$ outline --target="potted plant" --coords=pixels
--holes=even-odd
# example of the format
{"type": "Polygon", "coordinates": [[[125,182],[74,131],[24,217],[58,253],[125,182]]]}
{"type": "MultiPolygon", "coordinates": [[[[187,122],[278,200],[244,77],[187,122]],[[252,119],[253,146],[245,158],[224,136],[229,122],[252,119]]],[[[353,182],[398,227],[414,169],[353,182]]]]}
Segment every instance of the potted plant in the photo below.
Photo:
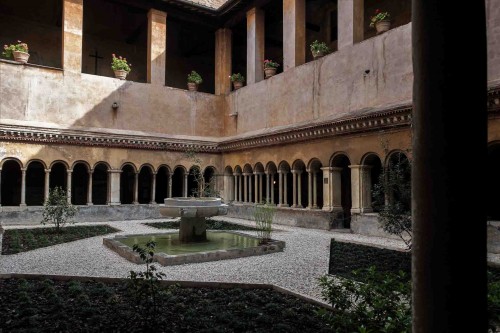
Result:
{"type": "Polygon", "coordinates": [[[381,12],[379,8],[375,10],[375,15],[371,17],[370,21],[371,19],[370,27],[375,27],[377,34],[379,34],[389,30],[391,25],[389,12],[381,12]]]}
{"type": "Polygon", "coordinates": [[[245,80],[244,76],[240,73],[235,73],[237,74],[232,74],[230,77],[230,79],[233,84],[234,90],[237,90],[242,87],[245,80]]]}
{"type": "Polygon", "coordinates": [[[316,40],[310,45],[310,48],[313,56],[315,59],[321,57],[330,52],[329,48],[326,44],[325,42],[320,42],[316,40]]]}
{"type": "Polygon", "coordinates": [[[198,89],[198,85],[202,83],[203,82],[202,78],[197,72],[193,70],[189,75],[188,73],[187,79],[188,83],[187,83],[189,92],[190,91],[197,91],[198,89]]]}
{"type": "Polygon", "coordinates": [[[4,46],[4,51],[2,55],[8,58],[9,58],[13,57],[15,61],[22,63],[27,63],[27,62],[29,58],[28,47],[27,43],[24,43],[19,40],[18,39],[17,44],[5,45],[4,46]]]}
{"type": "Polygon", "coordinates": [[[111,67],[115,73],[115,77],[122,80],[125,80],[127,75],[131,70],[131,68],[132,64],[127,64],[127,59],[120,56],[116,57],[116,55],[112,53],[112,62],[111,67]]]}
{"type": "Polygon", "coordinates": [[[271,60],[265,60],[264,63],[264,67],[265,77],[266,79],[275,75],[278,67],[280,66],[278,63],[271,60]]]}

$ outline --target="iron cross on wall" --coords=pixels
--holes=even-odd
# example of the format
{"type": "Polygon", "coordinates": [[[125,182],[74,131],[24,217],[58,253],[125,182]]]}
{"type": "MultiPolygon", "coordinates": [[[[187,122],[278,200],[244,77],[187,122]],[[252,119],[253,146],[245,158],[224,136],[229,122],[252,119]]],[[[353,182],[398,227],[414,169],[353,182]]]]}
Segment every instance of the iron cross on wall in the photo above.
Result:
{"type": "Polygon", "coordinates": [[[88,56],[95,58],[95,67],[94,74],[97,75],[98,73],[98,61],[101,59],[103,59],[103,57],[98,55],[98,53],[97,48],[94,53],[95,54],[91,54],[88,56]]]}

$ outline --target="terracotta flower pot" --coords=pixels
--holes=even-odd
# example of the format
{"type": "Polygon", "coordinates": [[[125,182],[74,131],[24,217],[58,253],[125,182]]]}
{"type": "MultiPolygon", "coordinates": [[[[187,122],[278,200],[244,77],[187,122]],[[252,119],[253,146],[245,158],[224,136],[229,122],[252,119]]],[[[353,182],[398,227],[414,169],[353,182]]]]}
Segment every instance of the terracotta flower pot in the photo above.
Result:
{"type": "Polygon", "coordinates": [[[239,89],[243,86],[243,82],[238,81],[234,81],[233,84],[234,90],[238,90],[239,89]]]}
{"type": "Polygon", "coordinates": [[[187,84],[189,92],[190,91],[197,91],[198,89],[198,84],[192,82],[188,82],[187,84]]]}
{"type": "Polygon", "coordinates": [[[313,58],[316,59],[324,56],[324,52],[322,51],[312,51],[313,58]]]}
{"type": "Polygon", "coordinates": [[[30,56],[30,54],[26,52],[18,51],[13,51],[14,60],[21,63],[27,63],[30,56]]]}
{"type": "Polygon", "coordinates": [[[375,27],[378,35],[389,30],[391,25],[391,22],[389,21],[380,21],[376,23],[375,22],[375,27]]]}
{"type": "Polygon", "coordinates": [[[114,70],[115,76],[117,78],[123,80],[125,80],[128,73],[124,70],[114,70]]]}
{"type": "Polygon", "coordinates": [[[276,73],[277,69],[275,68],[265,68],[264,71],[265,73],[265,77],[266,79],[275,75],[276,75],[276,73]]]}

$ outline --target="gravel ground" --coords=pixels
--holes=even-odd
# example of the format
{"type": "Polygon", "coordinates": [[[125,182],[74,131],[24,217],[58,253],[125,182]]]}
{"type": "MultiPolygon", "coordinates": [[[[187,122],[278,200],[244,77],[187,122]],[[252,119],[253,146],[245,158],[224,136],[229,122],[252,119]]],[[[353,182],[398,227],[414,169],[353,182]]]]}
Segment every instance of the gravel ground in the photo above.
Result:
{"type": "MultiPolygon", "coordinates": [[[[276,226],[272,237],[286,242],[286,248],[282,253],[211,262],[164,267],[157,265],[167,276],[168,280],[256,283],[266,283],[273,284],[316,299],[320,299],[320,291],[318,287],[317,278],[325,274],[328,269],[330,239],[348,240],[394,248],[403,248],[404,244],[397,240],[357,235],[344,232],[340,232],[282,226],[276,226]]],[[[12,255],[0,255],[0,273],[27,273],[111,277],[126,277],[130,270],[143,270],[140,265],[133,264],[107,248],[102,243],[103,235],[91,238],[12,255]]],[[[160,220],[143,221],[102,222],[123,231],[116,234],[157,233],[163,231],[152,227],[145,226],[143,222],[155,222],[160,220]]],[[[224,220],[237,223],[251,225],[249,221],[225,217],[224,220]]],[[[21,226],[6,227],[5,229],[21,228],[21,226]]],[[[104,237],[111,237],[115,234],[111,234],[104,237]]],[[[90,223],[78,223],[82,225],[90,223]]]]}

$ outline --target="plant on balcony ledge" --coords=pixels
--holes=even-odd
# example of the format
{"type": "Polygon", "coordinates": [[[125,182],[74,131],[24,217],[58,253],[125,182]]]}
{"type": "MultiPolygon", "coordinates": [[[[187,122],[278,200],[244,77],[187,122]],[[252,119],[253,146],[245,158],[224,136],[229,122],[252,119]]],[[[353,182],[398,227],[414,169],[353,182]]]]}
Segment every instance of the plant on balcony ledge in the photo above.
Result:
{"type": "Polygon", "coordinates": [[[321,57],[330,52],[330,50],[326,43],[324,42],[320,42],[317,40],[315,40],[310,46],[311,51],[313,56],[315,59],[321,57]]]}
{"type": "Polygon", "coordinates": [[[116,57],[116,55],[112,53],[112,62],[111,67],[115,73],[115,77],[121,79],[121,80],[125,80],[127,75],[131,70],[131,68],[132,64],[127,64],[127,59],[120,56],[116,57]]]}
{"type": "Polygon", "coordinates": [[[375,27],[377,34],[379,34],[385,32],[389,30],[391,25],[390,16],[389,12],[381,12],[379,8],[375,10],[375,15],[371,16],[370,22],[371,20],[370,27],[375,27]]]}
{"type": "Polygon", "coordinates": [[[268,59],[264,60],[264,67],[265,77],[266,79],[275,75],[278,67],[280,66],[279,63],[275,62],[272,60],[266,60],[268,59]]]}
{"type": "Polygon", "coordinates": [[[2,54],[4,57],[9,58],[13,57],[15,61],[22,63],[27,63],[29,56],[30,56],[28,52],[29,48],[27,43],[24,43],[19,40],[18,39],[17,44],[5,45],[4,46],[4,51],[2,54]]]}
{"type": "Polygon", "coordinates": [[[230,76],[230,79],[233,84],[234,90],[236,90],[242,87],[244,82],[245,82],[245,77],[240,73],[235,73],[230,76]]]}
{"type": "Polygon", "coordinates": [[[197,72],[193,70],[189,75],[188,73],[187,79],[188,83],[187,83],[189,92],[190,91],[197,91],[198,89],[198,85],[202,83],[203,82],[202,78],[197,72]]]}

